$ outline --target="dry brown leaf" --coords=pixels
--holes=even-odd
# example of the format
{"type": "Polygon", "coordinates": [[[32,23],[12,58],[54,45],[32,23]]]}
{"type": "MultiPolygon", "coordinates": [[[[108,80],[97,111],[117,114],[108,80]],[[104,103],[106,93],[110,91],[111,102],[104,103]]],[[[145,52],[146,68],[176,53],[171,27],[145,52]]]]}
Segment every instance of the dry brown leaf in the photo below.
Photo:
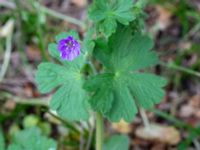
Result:
{"type": "Polygon", "coordinates": [[[27,56],[30,61],[40,61],[41,60],[41,56],[40,51],[36,46],[27,46],[26,48],[26,52],[27,56]]]}
{"type": "Polygon", "coordinates": [[[190,105],[186,104],[182,106],[181,107],[180,112],[180,116],[183,117],[190,117],[197,111],[194,109],[195,108],[190,105]]]}
{"type": "Polygon", "coordinates": [[[87,5],[87,0],[72,0],[72,3],[79,7],[83,7],[87,5]]]}
{"type": "Polygon", "coordinates": [[[118,132],[121,133],[126,134],[130,133],[132,129],[130,124],[126,122],[123,120],[119,121],[121,122],[116,123],[112,123],[112,128],[118,132]]]}
{"type": "Polygon", "coordinates": [[[169,126],[163,126],[156,124],[152,124],[148,127],[150,128],[141,127],[137,128],[135,133],[137,137],[147,140],[154,141],[159,141],[159,142],[171,145],[173,145],[177,144],[180,140],[180,134],[176,128],[169,126]]]}
{"type": "Polygon", "coordinates": [[[159,28],[162,30],[166,29],[170,24],[171,22],[170,17],[171,19],[172,13],[170,11],[165,8],[160,6],[161,5],[156,5],[156,9],[159,15],[159,17],[157,19],[157,23],[159,28]]]}
{"type": "Polygon", "coordinates": [[[11,111],[15,109],[16,105],[16,103],[12,100],[7,100],[4,106],[6,110],[11,111]]]}
{"type": "Polygon", "coordinates": [[[190,105],[196,108],[200,108],[200,95],[193,95],[195,96],[191,97],[189,104],[190,105]]]}

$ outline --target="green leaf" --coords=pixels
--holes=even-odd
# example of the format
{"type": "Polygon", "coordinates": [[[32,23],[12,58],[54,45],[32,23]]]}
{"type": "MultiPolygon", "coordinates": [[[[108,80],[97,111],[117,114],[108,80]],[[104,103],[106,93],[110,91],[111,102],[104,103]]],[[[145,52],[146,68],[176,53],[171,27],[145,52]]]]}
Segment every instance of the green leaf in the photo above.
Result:
{"type": "Polygon", "coordinates": [[[152,107],[155,104],[159,103],[162,99],[164,94],[165,94],[161,87],[165,86],[166,82],[163,78],[156,76],[152,74],[142,73],[135,73],[131,75],[130,76],[129,85],[128,85],[132,94],[133,94],[136,99],[137,104],[142,107],[147,109],[152,107]]]}
{"type": "Polygon", "coordinates": [[[73,30],[72,30],[68,32],[63,32],[59,34],[55,37],[56,42],[59,42],[61,39],[66,38],[69,36],[71,36],[77,40],[79,40],[79,36],[77,32],[73,30]]]}
{"type": "Polygon", "coordinates": [[[29,128],[19,132],[13,137],[13,143],[9,145],[8,150],[41,150],[56,150],[57,145],[55,141],[52,139],[50,139],[42,135],[41,136],[41,132],[38,128],[32,127],[34,128],[29,128]]]}
{"type": "Polygon", "coordinates": [[[115,34],[110,37],[108,44],[101,40],[97,40],[95,48],[94,53],[96,57],[105,67],[104,73],[97,75],[92,77],[85,83],[84,88],[92,93],[92,97],[89,101],[94,111],[99,111],[106,117],[110,120],[115,122],[119,121],[123,119],[128,122],[132,121],[134,117],[137,112],[137,106],[139,106],[147,109],[151,107],[161,101],[164,95],[164,92],[162,88],[167,82],[162,78],[152,74],[142,73],[137,72],[138,69],[143,69],[155,65],[158,61],[158,59],[154,52],[150,51],[153,46],[152,40],[147,36],[137,33],[137,35],[132,35],[131,29],[127,28],[119,28],[115,34]]]}
{"type": "MultiPolygon", "coordinates": [[[[80,79],[74,80],[72,78],[71,82],[69,79],[67,83],[68,84],[66,84],[59,88],[55,94],[53,96],[51,101],[50,106],[53,110],[57,110],[58,114],[62,117],[71,120],[87,120],[89,116],[88,117],[88,113],[86,109],[87,103],[87,96],[85,90],[82,89],[82,82],[80,79]]],[[[77,78],[79,78],[78,76],[77,78]]]]}
{"type": "Polygon", "coordinates": [[[3,133],[1,127],[0,128],[0,150],[5,150],[5,142],[3,133]]]}
{"type": "MultiPolygon", "coordinates": [[[[178,144],[178,150],[184,150],[189,149],[189,148],[191,144],[194,140],[195,138],[196,140],[199,136],[199,133],[198,133],[194,131],[189,131],[189,133],[187,137],[178,144]]],[[[196,129],[199,130],[200,130],[200,125],[197,125],[196,129]]]]}
{"type": "Polygon", "coordinates": [[[68,76],[70,75],[65,73],[69,71],[64,67],[63,66],[46,62],[48,63],[42,63],[38,66],[38,70],[36,74],[36,81],[38,85],[38,87],[41,93],[45,93],[49,92],[53,89],[59,85],[63,83],[63,81],[67,80],[69,78],[68,76]],[[65,75],[69,75],[67,76],[65,75]]]}
{"type": "MultiPolygon", "coordinates": [[[[82,54],[72,61],[70,62],[61,60],[59,53],[57,49],[57,44],[55,43],[51,43],[48,47],[49,52],[52,57],[58,60],[61,64],[48,63],[48,62],[40,64],[36,73],[36,82],[41,93],[45,93],[49,92],[58,87],[58,89],[53,96],[50,103],[50,108],[54,110],[62,117],[66,119],[73,120],[84,120],[88,119],[89,115],[88,111],[87,110],[88,105],[87,102],[87,96],[86,91],[82,88],[84,80],[81,70],[86,61],[82,54]]],[[[66,36],[71,33],[62,33],[55,38],[58,42],[60,38],[66,37],[66,36]]]]}
{"type": "Polygon", "coordinates": [[[113,75],[108,73],[106,75],[106,73],[104,74],[100,74],[96,76],[94,77],[96,78],[91,78],[89,83],[84,85],[85,88],[90,91],[96,90],[97,92],[92,97],[90,103],[94,110],[99,111],[105,113],[109,110],[110,110],[112,105],[113,99],[113,93],[109,91],[112,89],[112,85],[110,84],[109,84],[112,79],[113,81],[113,75]],[[105,90],[106,89],[108,90],[105,90]]]}
{"type": "Polygon", "coordinates": [[[106,0],[98,0],[93,3],[89,10],[89,17],[98,25],[100,32],[102,32],[108,36],[108,37],[113,33],[116,31],[117,26],[117,22],[118,22],[124,25],[128,25],[129,23],[130,22],[134,20],[135,18],[132,8],[133,8],[133,1],[131,0],[114,0],[110,1],[106,0]]]}
{"type": "Polygon", "coordinates": [[[129,138],[127,136],[121,135],[114,135],[116,136],[112,136],[105,144],[103,148],[103,150],[128,150],[129,146],[129,138]]]}
{"type": "Polygon", "coordinates": [[[93,29],[95,28],[90,28],[92,29],[89,29],[86,33],[84,37],[83,44],[81,45],[82,49],[82,51],[90,55],[91,55],[92,52],[94,48],[95,44],[93,40],[93,35],[95,30],[93,29]]]}

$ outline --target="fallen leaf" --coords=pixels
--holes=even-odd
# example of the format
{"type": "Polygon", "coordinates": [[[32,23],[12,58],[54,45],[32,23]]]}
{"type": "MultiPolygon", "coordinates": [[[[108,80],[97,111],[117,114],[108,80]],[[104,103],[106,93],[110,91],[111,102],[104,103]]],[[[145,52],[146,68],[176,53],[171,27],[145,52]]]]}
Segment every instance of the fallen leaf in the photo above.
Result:
{"type": "Polygon", "coordinates": [[[142,127],[137,128],[135,132],[136,136],[143,139],[151,141],[159,141],[159,142],[171,145],[173,145],[177,144],[180,140],[180,134],[176,128],[169,126],[163,126],[156,124],[151,124],[148,128],[142,127]]]}
{"type": "Polygon", "coordinates": [[[172,14],[169,10],[165,8],[160,6],[161,5],[156,5],[156,9],[159,15],[157,19],[157,22],[159,29],[163,30],[167,28],[170,24],[171,22],[171,18],[172,14]]]}
{"type": "Polygon", "coordinates": [[[190,106],[192,105],[184,104],[186,105],[181,106],[180,112],[180,116],[183,117],[190,117],[196,112],[194,108],[195,107],[190,106]]]}
{"type": "Polygon", "coordinates": [[[200,110],[200,95],[195,95],[191,97],[189,104],[190,105],[196,108],[199,108],[200,110]]]}
{"type": "Polygon", "coordinates": [[[15,20],[11,19],[7,21],[5,25],[1,28],[0,29],[0,37],[6,37],[11,34],[14,27],[14,21],[15,20]]]}
{"type": "Polygon", "coordinates": [[[130,124],[126,122],[123,120],[119,121],[121,122],[116,123],[112,123],[112,128],[118,132],[121,133],[126,134],[130,133],[132,129],[130,124]]]}
{"type": "Polygon", "coordinates": [[[12,100],[7,100],[4,106],[7,111],[11,111],[15,109],[16,105],[16,103],[12,100]]]}
{"type": "Polygon", "coordinates": [[[32,61],[40,61],[41,60],[41,56],[40,51],[36,46],[27,46],[26,49],[26,54],[29,60],[32,61]]]}
{"type": "Polygon", "coordinates": [[[87,0],[72,0],[72,3],[79,7],[83,7],[87,5],[87,0]]]}

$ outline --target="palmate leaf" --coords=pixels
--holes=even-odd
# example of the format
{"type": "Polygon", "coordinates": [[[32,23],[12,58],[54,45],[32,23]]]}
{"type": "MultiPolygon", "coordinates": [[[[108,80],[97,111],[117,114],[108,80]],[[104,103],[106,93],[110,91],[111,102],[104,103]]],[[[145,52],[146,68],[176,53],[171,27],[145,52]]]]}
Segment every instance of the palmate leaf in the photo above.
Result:
{"type": "Polygon", "coordinates": [[[131,0],[96,0],[92,5],[89,10],[89,17],[96,23],[99,28],[100,32],[102,32],[108,36],[108,37],[113,33],[116,31],[117,26],[117,22],[118,22],[124,25],[128,25],[129,23],[130,22],[134,20],[135,18],[134,14],[132,10],[133,5],[133,1],[131,0]]]}
{"type": "Polygon", "coordinates": [[[8,150],[56,150],[57,145],[55,141],[52,139],[50,139],[42,135],[40,130],[38,128],[32,127],[34,128],[28,128],[16,134],[13,138],[13,143],[9,145],[8,150]]]}
{"type": "Polygon", "coordinates": [[[99,111],[106,117],[110,120],[116,122],[123,119],[129,122],[134,119],[134,117],[137,112],[137,106],[145,108],[150,108],[155,104],[161,101],[164,95],[162,88],[167,82],[162,78],[152,74],[142,73],[137,72],[138,69],[143,69],[154,65],[158,62],[158,58],[154,52],[149,50],[154,46],[152,40],[147,36],[142,35],[138,33],[133,36],[130,28],[124,28],[120,27],[115,34],[110,37],[108,44],[107,44],[101,40],[97,40],[95,50],[94,48],[94,53],[96,57],[105,67],[105,72],[101,74],[92,77],[85,83],[84,87],[89,91],[93,92],[92,98],[89,101],[92,107],[95,111],[99,111]]]}
{"type": "MultiPolygon", "coordinates": [[[[54,110],[62,117],[69,120],[84,120],[88,119],[89,115],[87,109],[87,96],[85,91],[82,87],[84,80],[81,73],[81,69],[84,64],[85,64],[85,60],[82,54],[77,57],[77,58],[70,62],[61,60],[60,55],[57,49],[57,44],[55,43],[51,43],[48,48],[50,55],[54,58],[58,60],[61,64],[48,63],[48,62],[40,64],[36,73],[36,81],[39,89],[41,93],[46,93],[52,91],[54,88],[59,87],[58,89],[53,96],[50,103],[50,108],[54,110]]],[[[65,33],[59,34],[56,38],[57,43],[60,39],[65,38],[70,35],[76,37],[76,34],[73,32],[65,33]]]]}
{"type": "Polygon", "coordinates": [[[82,46],[82,50],[85,54],[90,56],[92,53],[93,49],[95,45],[94,41],[93,40],[93,35],[95,31],[95,29],[94,28],[90,28],[90,30],[89,28],[84,37],[84,38],[82,46]]]}

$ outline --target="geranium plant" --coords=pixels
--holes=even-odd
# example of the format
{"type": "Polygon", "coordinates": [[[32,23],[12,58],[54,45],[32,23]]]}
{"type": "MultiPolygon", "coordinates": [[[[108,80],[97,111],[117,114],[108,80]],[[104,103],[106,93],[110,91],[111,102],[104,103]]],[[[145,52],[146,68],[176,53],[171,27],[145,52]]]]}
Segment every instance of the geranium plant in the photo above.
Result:
{"type": "MultiPolygon", "coordinates": [[[[164,92],[162,88],[166,83],[165,79],[149,73],[145,73],[145,68],[155,66],[159,60],[154,51],[152,51],[153,46],[153,42],[151,38],[143,32],[143,18],[144,14],[142,10],[143,4],[141,1],[137,2],[130,0],[95,0],[91,5],[89,9],[89,17],[93,23],[88,25],[89,27],[83,39],[79,39],[78,33],[74,31],[64,32],[55,37],[55,43],[49,44],[48,50],[50,55],[58,61],[52,62],[44,62],[40,64],[36,73],[36,79],[40,93],[47,93],[56,88],[57,89],[52,97],[50,104],[50,108],[56,111],[58,116],[71,121],[83,121],[88,120],[91,115],[96,114],[96,150],[103,150],[103,117],[112,122],[117,122],[122,119],[128,122],[133,121],[135,116],[138,112],[138,108],[142,108],[147,109],[160,102],[164,96],[164,92]],[[85,71],[85,66],[89,66],[91,71],[85,71]],[[96,65],[98,62],[102,67],[96,65]]],[[[127,141],[127,137],[122,136],[113,137],[105,146],[104,149],[111,149],[115,141],[119,144],[121,139],[127,141]]],[[[124,149],[128,149],[128,144],[124,143],[118,145],[124,149]]]]}

